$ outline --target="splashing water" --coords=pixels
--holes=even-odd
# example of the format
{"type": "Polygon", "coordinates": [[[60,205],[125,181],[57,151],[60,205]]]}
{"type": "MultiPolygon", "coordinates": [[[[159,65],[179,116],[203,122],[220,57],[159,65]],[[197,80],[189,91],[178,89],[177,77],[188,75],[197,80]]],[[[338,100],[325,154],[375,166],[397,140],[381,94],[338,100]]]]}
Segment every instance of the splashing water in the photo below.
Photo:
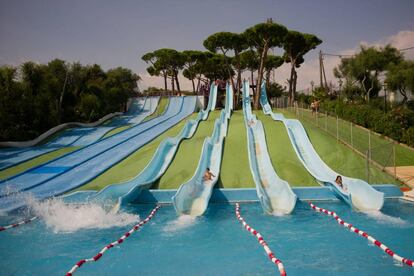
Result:
{"type": "Polygon", "coordinates": [[[402,226],[407,226],[409,223],[406,221],[398,217],[395,217],[387,215],[379,211],[369,211],[363,213],[367,215],[367,216],[374,219],[379,223],[386,224],[390,224],[402,226]]]}
{"type": "Polygon", "coordinates": [[[196,217],[189,215],[181,215],[176,219],[167,223],[163,230],[166,232],[175,232],[184,229],[193,225],[196,221],[196,217]]]}
{"type": "Polygon", "coordinates": [[[69,204],[65,204],[62,199],[53,198],[42,202],[34,201],[30,202],[30,205],[33,212],[43,220],[49,228],[53,229],[54,233],[61,232],[73,232],[82,229],[105,228],[125,226],[139,221],[139,216],[122,212],[115,212],[107,211],[100,205],[91,203],[79,205],[69,204]]]}

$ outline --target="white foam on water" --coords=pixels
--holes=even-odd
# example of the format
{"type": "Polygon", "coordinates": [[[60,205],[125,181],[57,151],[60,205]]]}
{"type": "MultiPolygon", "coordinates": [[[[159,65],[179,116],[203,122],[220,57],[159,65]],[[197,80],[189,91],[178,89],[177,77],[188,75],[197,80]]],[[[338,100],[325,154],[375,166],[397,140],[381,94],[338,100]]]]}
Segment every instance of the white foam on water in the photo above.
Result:
{"type": "Polygon", "coordinates": [[[164,227],[163,230],[166,232],[175,232],[189,227],[195,224],[196,222],[196,217],[188,215],[181,215],[176,219],[167,223],[164,227]]]}
{"type": "Polygon", "coordinates": [[[371,218],[375,219],[378,223],[385,224],[390,224],[402,226],[407,226],[409,223],[406,221],[398,217],[395,217],[387,215],[379,211],[368,211],[363,213],[365,214],[371,218]]]}
{"type": "Polygon", "coordinates": [[[125,226],[139,221],[139,216],[122,212],[107,211],[100,205],[95,203],[81,204],[65,204],[62,199],[55,198],[39,202],[32,200],[29,204],[35,215],[39,216],[46,224],[50,228],[56,233],[59,232],[73,232],[82,229],[105,228],[125,226]]]}

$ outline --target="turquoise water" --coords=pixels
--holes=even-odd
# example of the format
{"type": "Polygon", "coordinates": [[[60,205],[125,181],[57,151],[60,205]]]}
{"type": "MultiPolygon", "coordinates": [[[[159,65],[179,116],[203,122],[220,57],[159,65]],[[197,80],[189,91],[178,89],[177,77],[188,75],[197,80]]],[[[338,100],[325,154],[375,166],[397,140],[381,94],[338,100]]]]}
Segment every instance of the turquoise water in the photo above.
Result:
{"type": "MultiPolygon", "coordinates": [[[[195,219],[188,217],[177,218],[174,209],[171,205],[163,206],[149,223],[119,246],[111,249],[97,262],[84,264],[75,274],[80,275],[273,275],[278,273],[276,266],[270,262],[256,238],[246,231],[235,218],[234,205],[211,204],[205,216],[195,219]]],[[[259,203],[241,204],[241,214],[249,224],[261,233],[276,256],[280,258],[284,264],[288,275],[413,275],[414,269],[394,263],[393,259],[374,246],[370,245],[367,240],[348,231],[329,217],[311,210],[307,204],[299,202],[292,215],[280,217],[264,215],[259,203]]],[[[105,245],[116,240],[134,225],[133,223],[117,227],[63,231],[47,226],[44,219],[0,233],[0,269],[3,275],[63,275],[80,259],[93,257],[105,245]]],[[[348,206],[340,202],[315,202],[318,206],[335,211],[346,221],[367,232],[388,246],[403,257],[414,258],[414,247],[412,241],[414,230],[414,204],[398,200],[387,200],[382,213],[369,215],[350,210],[348,206]]],[[[127,211],[145,218],[155,205],[139,205],[127,211]]],[[[2,216],[0,220],[0,225],[4,225],[17,218],[2,216]]],[[[72,221],[69,217],[62,219],[72,221]]]]}

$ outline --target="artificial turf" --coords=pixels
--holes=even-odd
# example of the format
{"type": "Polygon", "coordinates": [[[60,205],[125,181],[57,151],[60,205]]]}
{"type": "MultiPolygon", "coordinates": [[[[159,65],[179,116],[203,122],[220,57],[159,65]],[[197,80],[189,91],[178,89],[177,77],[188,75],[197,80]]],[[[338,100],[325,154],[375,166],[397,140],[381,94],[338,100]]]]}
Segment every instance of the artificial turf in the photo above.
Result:
{"type": "Polygon", "coordinates": [[[65,154],[73,151],[81,147],[73,146],[71,147],[66,147],[47,153],[30,160],[27,161],[6,169],[0,171],[0,180],[2,180],[27,170],[38,165],[42,164],[59,157],[65,154]]]}
{"type": "Polygon", "coordinates": [[[169,98],[165,97],[161,97],[157,106],[156,110],[150,115],[146,117],[143,121],[146,121],[161,115],[165,110],[169,102],[169,98]]]}
{"type": "MultiPolygon", "coordinates": [[[[353,144],[354,148],[363,153],[364,153],[368,150],[369,144],[368,132],[366,129],[353,125],[352,132],[353,138],[351,142],[351,123],[342,119],[338,119],[338,134],[340,138],[344,140],[349,144],[353,144]]],[[[382,135],[371,134],[371,148],[373,148],[373,160],[385,166],[393,166],[391,157],[392,153],[391,141],[386,139],[382,135]]],[[[337,121],[336,117],[328,116],[322,113],[319,113],[317,118],[310,110],[304,109],[300,109],[299,114],[299,119],[317,124],[320,128],[325,130],[336,136],[337,131],[337,121]]],[[[396,166],[414,166],[414,151],[397,143],[395,145],[395,160],[396,166]]],[[[293,113],[291,109],[289,113],[293,113]]]]}
{"type": "Polygon", "coordinates": [[[223,188],[247,188],[256,187],[250,170],[247,148],[247,137],[246,128],[244,122],[243,113],[241,110],[233,111],[229,124],[228,132],[224,142],[223,156],[219,179],[217,186],[223,188]]]}
{"type": "MultiPolygon", "coordinates": [[[[335,171],[342,175],[367,180],[366,160],[361,156],[342,143],[337,141],[333,136],[321,129],[305,120],[301,120],[301,121],[305,128],[312,144],[319,155],[325,163],[335,171]]],[[[369,183],[374,184],[395,184],[400,185],[400,182],[396,180],[391,176],[375,167],[370,166],[370,176],[369,183]]],[[[282,112],[288,117],[292,117],[290,112],[283,110],[277,110],[274,112],[282,112]]]]}
{"type": "Polygon", "coordinates": [[[279,177],[287,181],[292,186],[321,186],[307,171],[298,158],[292,146],[283,122],[275,121],[269,116],[265,116],[261,111],[256,113],[257,118],[262,121],[265,131],[268,151],[274,168],[279,177]]]}
{"type": "Polygon", "coordinates": [[[156,186],[160,189],[177,189],[182,184],[190,180],[196,171],[201,153],[202,148],[204,141],[207,137],[212,135],[214,127],[215,119],[219,117],[221,111],[212,111],[206,121],[201,121],[194,136],[190,139],[182,141],[174,158],[171,164],[165,173],[160,179],[156,186]]]}
{"type": "MultiPolygon", "coordinates": [[[[187,120],[183,120],[175,126],[171,128],[129,156],[125,159],[85,185],[79,188],[79,190],[99,190],[110,184],[117,184],[129,180],[140,173],[150,161],[159,145],[165,138],[176,136],[181,130],[187,120]]],[[[186,119],[195,119],[198,115],[195,113],[186,119]]]]}

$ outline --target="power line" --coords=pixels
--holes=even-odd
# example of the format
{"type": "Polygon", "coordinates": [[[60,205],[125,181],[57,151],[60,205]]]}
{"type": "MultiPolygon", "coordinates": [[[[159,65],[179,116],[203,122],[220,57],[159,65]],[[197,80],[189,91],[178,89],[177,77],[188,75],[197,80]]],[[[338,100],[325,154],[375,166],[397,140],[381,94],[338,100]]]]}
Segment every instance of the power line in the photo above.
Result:
{"type": "MultiPolygon", "coordinates": [[[[322,51],[322,55],[325,56],[334,56],[342,58],[343,57],[352,57],[356,55],[357,54],[340,54],[324,53],[322,51]]],[[[409,50],[414,49],[414,46],[410,46],[412,47],[409,47],[401,49],[397,49],[399,52],[400,50],[400,52],[409,50]]]]}

